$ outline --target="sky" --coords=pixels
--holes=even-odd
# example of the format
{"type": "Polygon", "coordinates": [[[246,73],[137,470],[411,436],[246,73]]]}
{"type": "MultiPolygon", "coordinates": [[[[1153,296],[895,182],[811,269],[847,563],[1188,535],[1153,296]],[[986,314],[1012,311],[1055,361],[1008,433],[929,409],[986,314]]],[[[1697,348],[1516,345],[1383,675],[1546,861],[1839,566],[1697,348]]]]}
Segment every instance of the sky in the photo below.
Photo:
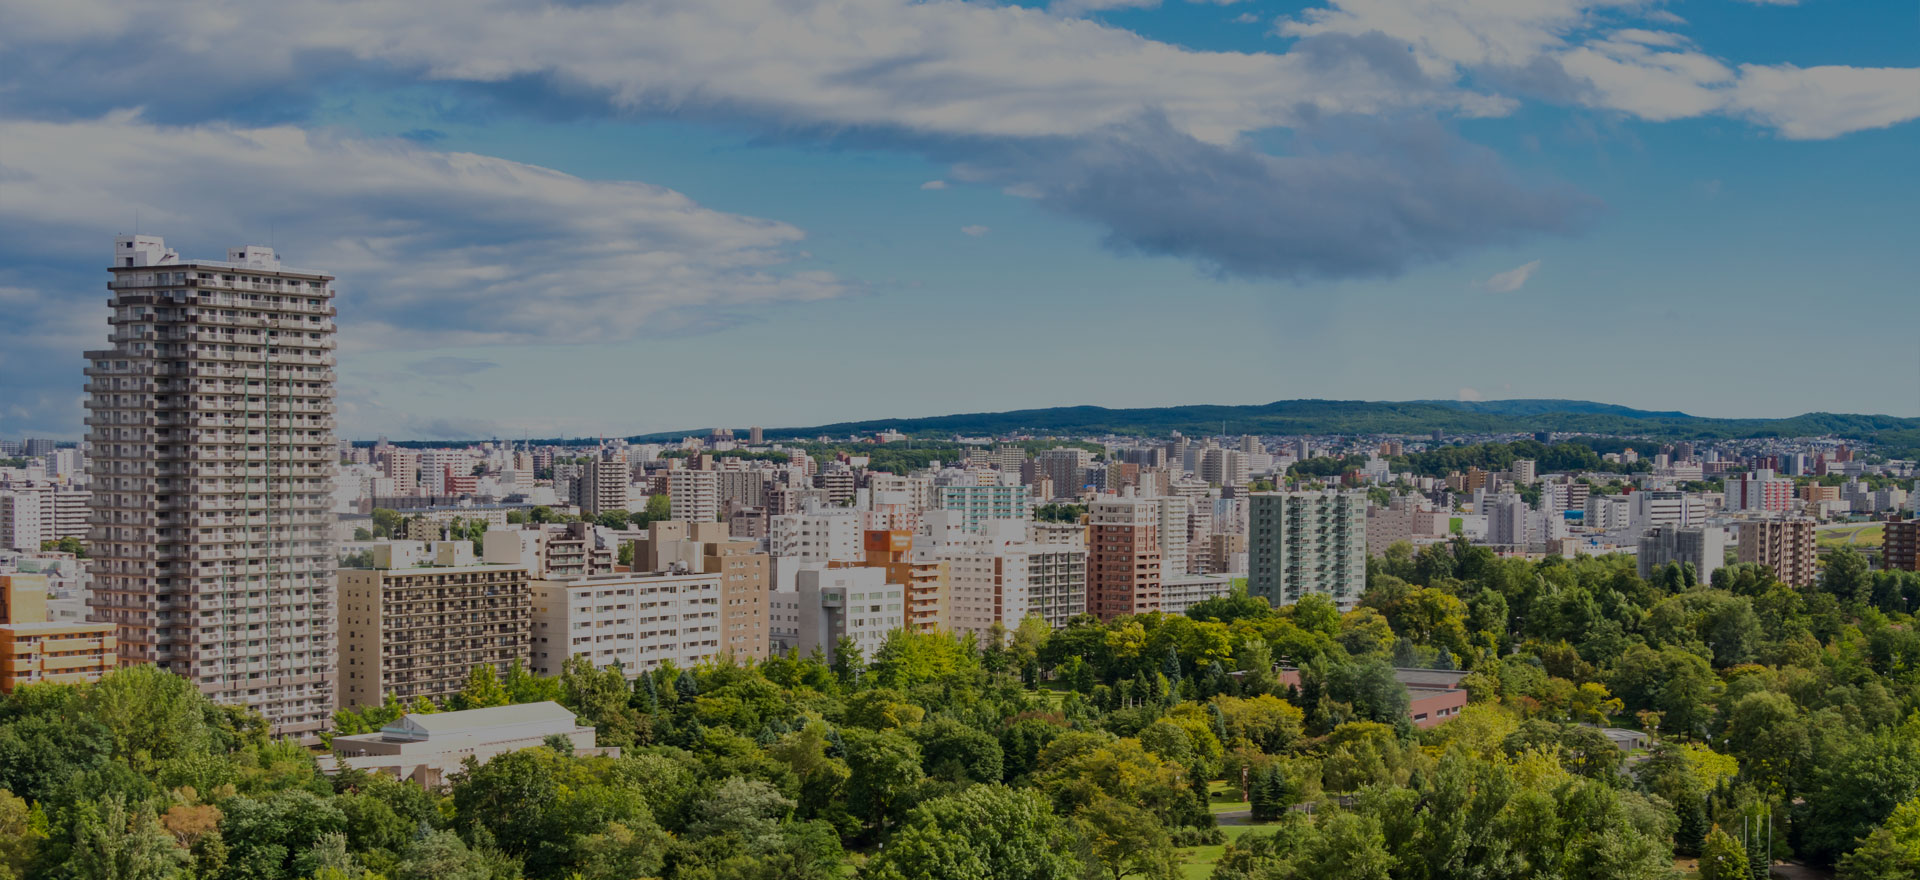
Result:
{"type": "Polygon", "coordinates": [[[0,344],[0,437],[81,437],[83,349],[106,347],[106,263],[115,234],[160,234],[185,257],[219,259],[231,245],[271,244],[287,264],[337,275],[341,435],[362,440],[610,436],[722,426],[781,426],[1063,405],[1255,404],[1284,399],[1583,399],[1714,416],[1778,417],[1817,411],[1920,415],[1920,251],[1914,239],[1920,191],[1920,10],[1909,0],[1059,0],[1043,3],[876,0],[437,0],[258,3],[247,0],[0,0],[0,344]]]}

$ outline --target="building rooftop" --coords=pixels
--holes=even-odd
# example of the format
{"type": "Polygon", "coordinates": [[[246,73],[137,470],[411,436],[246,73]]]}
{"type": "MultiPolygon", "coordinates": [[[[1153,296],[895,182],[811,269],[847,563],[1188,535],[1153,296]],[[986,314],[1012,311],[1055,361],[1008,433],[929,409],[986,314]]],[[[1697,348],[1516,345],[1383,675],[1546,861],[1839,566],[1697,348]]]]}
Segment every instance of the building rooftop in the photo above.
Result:
{"type": "Polygon", "coordinates": [[[440,713],[408,714],[383,728],[374,737],[391,741],[448,740],[523,731],[534,727],[572,730],[576,715],[554,701],[543,702],[440,713]]]}

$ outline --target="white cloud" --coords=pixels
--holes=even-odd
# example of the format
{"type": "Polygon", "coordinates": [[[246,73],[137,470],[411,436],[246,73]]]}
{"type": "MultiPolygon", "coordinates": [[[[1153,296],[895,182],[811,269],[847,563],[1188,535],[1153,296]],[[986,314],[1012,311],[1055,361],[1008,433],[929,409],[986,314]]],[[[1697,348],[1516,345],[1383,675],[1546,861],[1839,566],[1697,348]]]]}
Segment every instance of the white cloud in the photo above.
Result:
{"type": "MultiPolygon", "coordinates": [[[[1519,80],[1557,100],[1621,111],[1653,122],[1720,114],[1750,118],[1791,139],[1818,139],[1920,119],[1920,68],[1797,67],[1790,65],[1733,64],[1703,53],[1682,35],[1620,24],[1629,15],[1671,26],[1685,21],[1665,10],[1647,8],[1645,0],[1367,0],[1330,0],[1328,7],[1311,9],[1280,23],[1278,33],[1296,37],[1381,33],[1412,46],[1421,69],[1434,79],[1452,82],[1462,70],[1522,71],[1519,80]]],[[[1796,0],[1746,0],[1773,5],[1791,5],[1796,0]]]]}
{"type": "Polygon", "coordinates": [[[1859,130],[1886,127],[1920,117],[1920,68],[1858,68],[1839,66],[1801,68],[1788,65],[1766,66],[1745,65],[1740,70],[1740,81],[1730,101],[1733,109],[1776,128],[1785,137],[1800,139],[1828,139],[1859,130]]]}
{"type": "Polygon", "coordinates": [[[1797,6],[1801,0],[1742,0],[1740,1],[1755,5],[1774,6],[1797,6]]]}
{"type": "Polygon", "coordinates": [[[978,224],[961,227],[960,231],[964,234],[971,237],[981,237],[986,235],[991,231],[990,227],[978,224]]]}
{"type": "Polygon", "coordinates": [[[1132,8],[1146,9],[1159,7],[1160,0],[1054,0],[1048,5],[1050,10],[1063,15],[1077,15],[1090,12],[1132,8]]]}
{"type": "Polygon", "coordinates": [[[1258,23],[1262,20],[1260,16],[1254,13],[1241,13],[1233,19],[1234,22],[1242,24],[1249,24],[1258,23]]]}
{"type": "Polygon", "coordinates": [[[925,190],[944,190],[949,188],[949,184],[946,181],[937,179],[928,181],[920,185],[920,189],[925,190]]]}
{"type": "Polygon", "coordinates": [[[161,128],[124,114],[98,120],[67,123],[0,121],[6,172],[0,175],[0,264],[102,265],[111,230],[122,229],[137,208],[144,231],[165,235],[189,257],[220,253],[223,246],[262,241],[271,229],[288,264],[318,268],[341,276],[342,320],[370,345],[608,342],[629,339],[646,332],[714,326],[766,304],[836,297],[849,289],[835,276],[792,266],[801,230],[783,223],[711,210],[670,189],[629,181],[589,181],[544,168],[475,154],[434,151],[403,142],[354,139],[292,128],[161,128]]]}
{"type": "Polygon", "coordinates": [[[1482,288],[1495,293],[1510,293],[1520,290],[1530,279],[1540,266],[1542,261],[1535,260],[1510,270],[1495,274],[1482,283],[1482,288]]]}

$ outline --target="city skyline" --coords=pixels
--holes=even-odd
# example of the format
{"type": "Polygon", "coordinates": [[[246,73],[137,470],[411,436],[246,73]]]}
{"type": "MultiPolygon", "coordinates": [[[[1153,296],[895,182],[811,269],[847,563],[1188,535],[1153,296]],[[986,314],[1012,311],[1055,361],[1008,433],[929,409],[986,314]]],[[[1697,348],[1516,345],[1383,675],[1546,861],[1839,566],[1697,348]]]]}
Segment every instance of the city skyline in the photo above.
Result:
{"type": "Polygon", "coordinates": [[[1914,254],[1899,241],[1916,181],[1884,173],[1920,148],[1913,18],[1896,3],[1544,4],[1059,2],[1052,6],[870,1],[720,8],[628,3],[560,8],[536,22],[505,1],[474,15],[466,43],[449,38],[431,4],[274,7],[182,0],[136,15],[83,17],[57,6],[22,6],[2,44],[42,86],[0,99],[0,305],[0,436],[80,436],[79,352],[100,344],[99,245],[119,232],[150,232],[193,254],[258,243],[341,276],[341,434],[355,438],[629,434],[750,421],[786,425],[1063,405],[1142,406],[1312,398],[1380,400],[1568,397],[1713,416],[1777,417],[1819,411],[1920,415],[1915,363],[1896,346],[1858,346],[1856,316],[1910,318],[1914,254]],[[842,352],[902,368],[864,371],[858,388],[817,381],[800,393],[765,377],[832,361],[842,352]],[[664,377],[697,361],[702,382],[650,382],[648,396],[608,408],[592,382],[554,382],[556,371],[601,377],[664,377]],[[207,50],[171,35],[185,26],[283,34],[285,55],[207,50]],[[753,58],[705,63],[685,47],[751,44],[770,40],[753,58]],[[855,20],[895,27],[891,41],[847,40],[855,20]],[[1166,368],[1107,378],[1158,350],[1166,368]],[[928,376],[968,376],[931,392],[928,376]]]}

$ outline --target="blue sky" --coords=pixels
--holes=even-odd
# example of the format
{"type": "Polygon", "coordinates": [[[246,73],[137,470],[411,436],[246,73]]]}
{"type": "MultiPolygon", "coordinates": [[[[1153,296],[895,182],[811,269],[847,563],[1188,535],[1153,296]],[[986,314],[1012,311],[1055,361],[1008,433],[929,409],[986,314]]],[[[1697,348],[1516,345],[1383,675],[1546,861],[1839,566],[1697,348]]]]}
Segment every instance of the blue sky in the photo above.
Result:
{"type": "Polygon", "coordinates": [[[1295,397],[1380,399],[1570,397],[1713,415],[1781,416],[1816,410],[1920,415],[1913,205],[1920,202],[1920,17],[1907,1],[1329,0],[1320,3],[1058,0],[1050,5],[860,0],[252,4],[234,0],[80,4],[0,1],[0,53],[17,60],[0,81],[0,342],[0,436],[80,435],[80,350],[104,344],[104,254],[134,219],[191,257],[270,239],[289,263],[339,274],[343,434],[437,437],[622,434],[729,424],[781,425],[1071,404],[1257,403],[1295,397]]]}

